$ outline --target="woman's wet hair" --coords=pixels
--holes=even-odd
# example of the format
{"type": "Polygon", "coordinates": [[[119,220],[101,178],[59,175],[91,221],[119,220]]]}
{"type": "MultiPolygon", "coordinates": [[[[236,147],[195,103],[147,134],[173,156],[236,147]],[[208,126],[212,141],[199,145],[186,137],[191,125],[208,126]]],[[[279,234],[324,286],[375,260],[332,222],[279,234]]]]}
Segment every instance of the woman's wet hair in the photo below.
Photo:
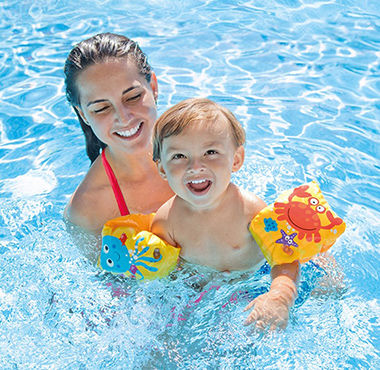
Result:
{"type": "Polygon", "coordinates": [[[74,109],[76,113],[85,136],[86,144],[86,152],[92,164],[99,154],[101,149],[105,149],[106,145],[96,137],[91,127],[84,122],[76,107],[80,105],[80,100],[78,88],[76,82],[78,75],[87,68],[92,65],[105,62],[111,58],[131,58],[136,64],[139,71],[146,79],[150,84],[152,71],[146,56],[142,51],[136,42],[124,36],[111,33],[101,33],[83,41],[76,45],[71,51],[65,63],[64,69],[65,79],[66,95],[67,99],[74,109]]]}
{"type": "Polygon", "coordinates": [[[231,111],[215,102],[205,98],[191,98],[180,102],[173,106],[161,115],[155,124],[153,131],[153,160],[156,162],[161,159],[161,155],[163,140],[168,137],[178,135],[186,129],[190,125],[201,121],[205,124],[211,124],[217,120],[223,118],[229,123],[234,144],[238,147],[245,144],[245,130],[231,111]]]}

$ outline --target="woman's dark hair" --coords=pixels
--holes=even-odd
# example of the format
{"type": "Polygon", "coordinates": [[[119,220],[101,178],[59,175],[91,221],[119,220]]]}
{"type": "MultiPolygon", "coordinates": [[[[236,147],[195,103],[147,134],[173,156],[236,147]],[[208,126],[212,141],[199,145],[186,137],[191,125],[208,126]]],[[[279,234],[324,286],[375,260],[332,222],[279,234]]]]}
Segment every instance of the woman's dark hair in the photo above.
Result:
{"type": "Polygon", "coordinates": [[[105,149],[106,145],[96,137],[91,127],[84,122],[77,109],[76,106],[80,106],[80,99],[76,81],[79,74],[89,66],[107,61],[110,58],[123,58],[128,57],[134,60],[139,71],[146,79],[150,83],[152,71],[146,56],[142,51],[136,42],[124,36],[110,33],[101,33],[79,43],[72,49],[65,63],[64,69],[65,79],[66,95],[67,99],[74,109],[77,115],[86,140],[86,152],[92,164],[99,154],[101,149],[105,149]]]}

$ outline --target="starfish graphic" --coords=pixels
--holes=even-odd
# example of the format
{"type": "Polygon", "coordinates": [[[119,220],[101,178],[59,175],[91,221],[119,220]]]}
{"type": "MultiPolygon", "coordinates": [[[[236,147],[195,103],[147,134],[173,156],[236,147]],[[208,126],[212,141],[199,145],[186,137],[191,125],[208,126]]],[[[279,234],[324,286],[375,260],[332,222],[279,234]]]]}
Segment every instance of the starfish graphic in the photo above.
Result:
{"type": "Polygon", "coordinates": [[[285,253],[289,255],[291,255],[293,254],[293,250],[289,248],[290,246],[297,247],[298,247],[298,245],[294,240],[294,239],[297,234],[298,233],[292,233],[294,234],[287,235],[285,231],[281,229],[282,238],[279,239],[274,243],[283,244],[282,248],[285,253]]]}

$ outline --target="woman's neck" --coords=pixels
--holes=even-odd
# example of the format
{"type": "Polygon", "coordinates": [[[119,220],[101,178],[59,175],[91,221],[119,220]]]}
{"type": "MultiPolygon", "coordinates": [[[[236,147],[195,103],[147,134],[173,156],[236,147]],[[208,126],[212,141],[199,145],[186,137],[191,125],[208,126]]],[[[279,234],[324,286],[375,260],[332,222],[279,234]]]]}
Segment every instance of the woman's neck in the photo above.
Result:
{"type": "Polygon", "coordinates": [[[158,173],[156,166],[152,158],[152,152],[142,151],[136,154],[130,154],[120,151],[114,152],[108,146],[105,150],[106,156],[117,177],[126,178],[130,181],[140,181],[154,173],[158,173]]]}

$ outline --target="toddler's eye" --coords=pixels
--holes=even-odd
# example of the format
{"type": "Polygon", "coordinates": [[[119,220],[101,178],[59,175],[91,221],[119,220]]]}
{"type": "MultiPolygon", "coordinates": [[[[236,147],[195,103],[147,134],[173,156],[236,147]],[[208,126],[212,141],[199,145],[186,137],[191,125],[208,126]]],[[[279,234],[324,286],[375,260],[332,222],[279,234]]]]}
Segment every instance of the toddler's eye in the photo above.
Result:
{"type": "Polygon", "coordinates": [[[216,150],[212,149],[208,150],[207,150],[206,154],[209,155],[214,155],[218,153],[216,150]]]}
{"type": "Polygon", "coordinates": [[[185,156],[183,154],[179,153],[175,154],[172,156],[172,159],[176,160],[185,158],[185,156]]]}

